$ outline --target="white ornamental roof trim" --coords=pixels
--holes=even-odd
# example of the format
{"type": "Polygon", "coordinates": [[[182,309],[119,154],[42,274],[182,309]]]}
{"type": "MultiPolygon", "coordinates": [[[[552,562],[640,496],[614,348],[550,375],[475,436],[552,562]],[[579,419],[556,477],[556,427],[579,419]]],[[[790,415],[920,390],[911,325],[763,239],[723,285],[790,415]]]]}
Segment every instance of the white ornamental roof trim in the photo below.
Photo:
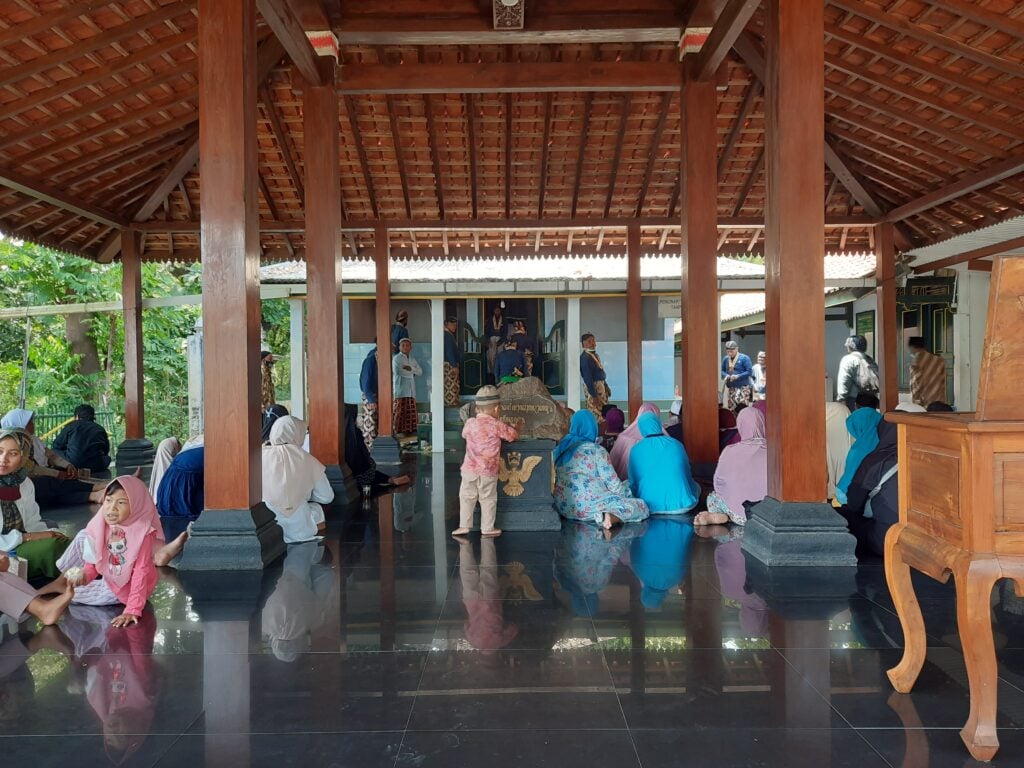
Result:
{"type": "MultiPolygon", "coordinates": [[[[626,280],[627,264],[625,255],[593,256],[568,256],[555,258],[547,257],[507,259],[500,258],[408,260],[390,260],[390,277],[393,282],[493,281],[505,279],[518,281],[583,280],[626,280]]],[[[875,271],[875,256],[871,253],[829,253],[824,258],[825,280],[859,279],[873,276],[875,271]]],[[[681,256],[645,255],[641,260],[641,278],[646,279],[674,279],[681,275],[681,256]]],[[[304,283],[306,279],[305,262],[290,261],[261,266],[261,281],[265,283],[304,283]]],[[[762,263],[745,259],[719,256],[717,260],[718,278],[763,278],[766,272],[762,263]]],[[[371,261],[342,259],[342,271],[346,282],[371,283],[375,281],[375,267],[371,261]]]]}
{"type": "MultiPolygon", "coordinates": [[[[913,265],[922,266],[932,262],[1019,238],[1024,236],[1024,216],[1018,216],[995,224],[966,233],[955,235],[943,241],[926,246],[910,249],[907,254],[914,257],[913,265]]],[[[1014,249],[1007,248],[1006,252],[1014,249]]]]}

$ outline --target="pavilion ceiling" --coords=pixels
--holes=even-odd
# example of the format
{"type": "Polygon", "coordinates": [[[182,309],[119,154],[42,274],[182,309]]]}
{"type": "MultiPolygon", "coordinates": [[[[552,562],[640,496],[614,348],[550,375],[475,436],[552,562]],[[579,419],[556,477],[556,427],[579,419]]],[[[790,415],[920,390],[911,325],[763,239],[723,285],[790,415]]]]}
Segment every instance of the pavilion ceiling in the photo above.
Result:
{"type": "MultiPolygon", "coordinates": [[[[642,219],[645,250],[678,250],[679,155],[678,36],[693,8],[672,0],[638,0],[624,13],[621,2],[527,0],[525,32],[491,30],[490,3],[335,0],[322,7],[341,42],[339,130],[343,217],[352,227],[344,242],[362,252],[372,250],[372,221],[394,221],[391,248],[410,256],[621,251],[627,220],[642,219]]],[[[99,259],[115,256],[119,229],[132,225],[143,230],[146,259],[196,259],[199,186],[195,3],[190,0],[15,0],[0,7],[0,231],[99,259]]],[[[871,221],[897,220],[904,245],[926,245],[1024,212],[1024,4],[1006,0],[830,0],[826,8],[826,126],[828,166],[821,170],[828,250],[866,250],[873,246],[871,221]]],[[[721,252],[760,251],[765,200],[762,13],[756,12],[718,75],[718,147],[720,242],[721,252]]],[[[303,157],[300,81],[277,38],[261,27],[259,109],[260,195],[264,256],[267,261],[302,256],[303,157]]],[[[291,2],[301,18],[313,0],[259,0],[269,4],[291,2]]]]}

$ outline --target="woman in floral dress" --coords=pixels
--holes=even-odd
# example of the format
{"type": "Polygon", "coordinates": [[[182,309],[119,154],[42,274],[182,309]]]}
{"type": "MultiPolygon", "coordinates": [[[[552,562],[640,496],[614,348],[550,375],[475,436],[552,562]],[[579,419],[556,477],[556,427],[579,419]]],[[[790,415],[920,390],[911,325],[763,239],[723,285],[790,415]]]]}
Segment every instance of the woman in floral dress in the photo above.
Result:
{"type": "Polygon", "coordinates": [[[554,498],[556,510],[565,519],[593,523],[608,529],[621,523],[642,521],[650,515],[644,500],[633,498],[627,483],[619,479],[606,451],[597,444],[598,428],[596,419],[590,411],[581,410],[573,415],[569,432],[554,450],[555,478],[554,498]]]}

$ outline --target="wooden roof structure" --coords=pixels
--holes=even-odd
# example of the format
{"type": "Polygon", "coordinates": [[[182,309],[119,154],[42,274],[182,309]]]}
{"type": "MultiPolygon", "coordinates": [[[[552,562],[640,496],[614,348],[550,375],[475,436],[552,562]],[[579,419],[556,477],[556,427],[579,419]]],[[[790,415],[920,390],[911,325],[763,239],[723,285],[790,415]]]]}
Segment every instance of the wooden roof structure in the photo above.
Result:
{"type": "MultiPolygon", "coordinates": [[[[763,235],[764,189],[763,17],[752,0],[561,0],[520,0],[524,30],[495,29],[491,3],[474,0],[325,0],[259,0],[261,35],[258,66],[261,244],[266,262],[303,256],[304,178],[301,66],[271,30],[296,19],[310,32],[328,25],[340,42],[341,193],[346,252],[372,249],[374,222],[388,220],[393,252],[417,257],[600,252],[623,248],[627,221],[641,221],[645,249],[678,252],[680,183],[679,46],[681,35],[712,7],[744,27],[718,68],[717,166],[720,253],[759,251],[763,235]]],[[[142,258],[161,261],[198,259],[198,176],[197,10],[195,0],[12,0],[0,8],[0,232],[104,262],[117,257],[122,229],[142,231],[142,258]]],[[[822,175],[826,250],[871,250],[876,222],[895,221],[904,251],[1024,213],[1024,5],[1011,0],[828,0],[826,7],[826,162],[822,175]]]]}

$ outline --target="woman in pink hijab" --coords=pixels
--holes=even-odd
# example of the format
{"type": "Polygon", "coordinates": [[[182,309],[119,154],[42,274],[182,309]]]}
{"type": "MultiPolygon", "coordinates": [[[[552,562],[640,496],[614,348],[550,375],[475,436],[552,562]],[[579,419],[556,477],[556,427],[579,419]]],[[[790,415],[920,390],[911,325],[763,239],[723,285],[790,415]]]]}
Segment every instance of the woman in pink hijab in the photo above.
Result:
{"type": "MultiPolygon", "coordinates": [[[[620,480],[628,480],[629,456],[633,446],[643,438],[638,425],[640,418],[647,413],[654,414],[660,421],[661,413],[659,407],[651,403],[644,403],[640,408],[634,421],[618,436],[610,453],[610,460],[620,480]]],[[[662,433],[666,434],[663,426],[662,433]]]]}
{"type": "Polygon", "coordinates": [[[737,426],[740,442],[727,446],[722,452],[714,478],[714,490],[708,497],[708,510],[697,515],[694,520],[694,525],[724,524],[730,521],[738,525],[744,525],[747,520],[743,502],[757,502],[763,500],[767,494],[767,450],[764,413],[754,408],[747,408],[742,410],[737,418],[737,426]]]}

